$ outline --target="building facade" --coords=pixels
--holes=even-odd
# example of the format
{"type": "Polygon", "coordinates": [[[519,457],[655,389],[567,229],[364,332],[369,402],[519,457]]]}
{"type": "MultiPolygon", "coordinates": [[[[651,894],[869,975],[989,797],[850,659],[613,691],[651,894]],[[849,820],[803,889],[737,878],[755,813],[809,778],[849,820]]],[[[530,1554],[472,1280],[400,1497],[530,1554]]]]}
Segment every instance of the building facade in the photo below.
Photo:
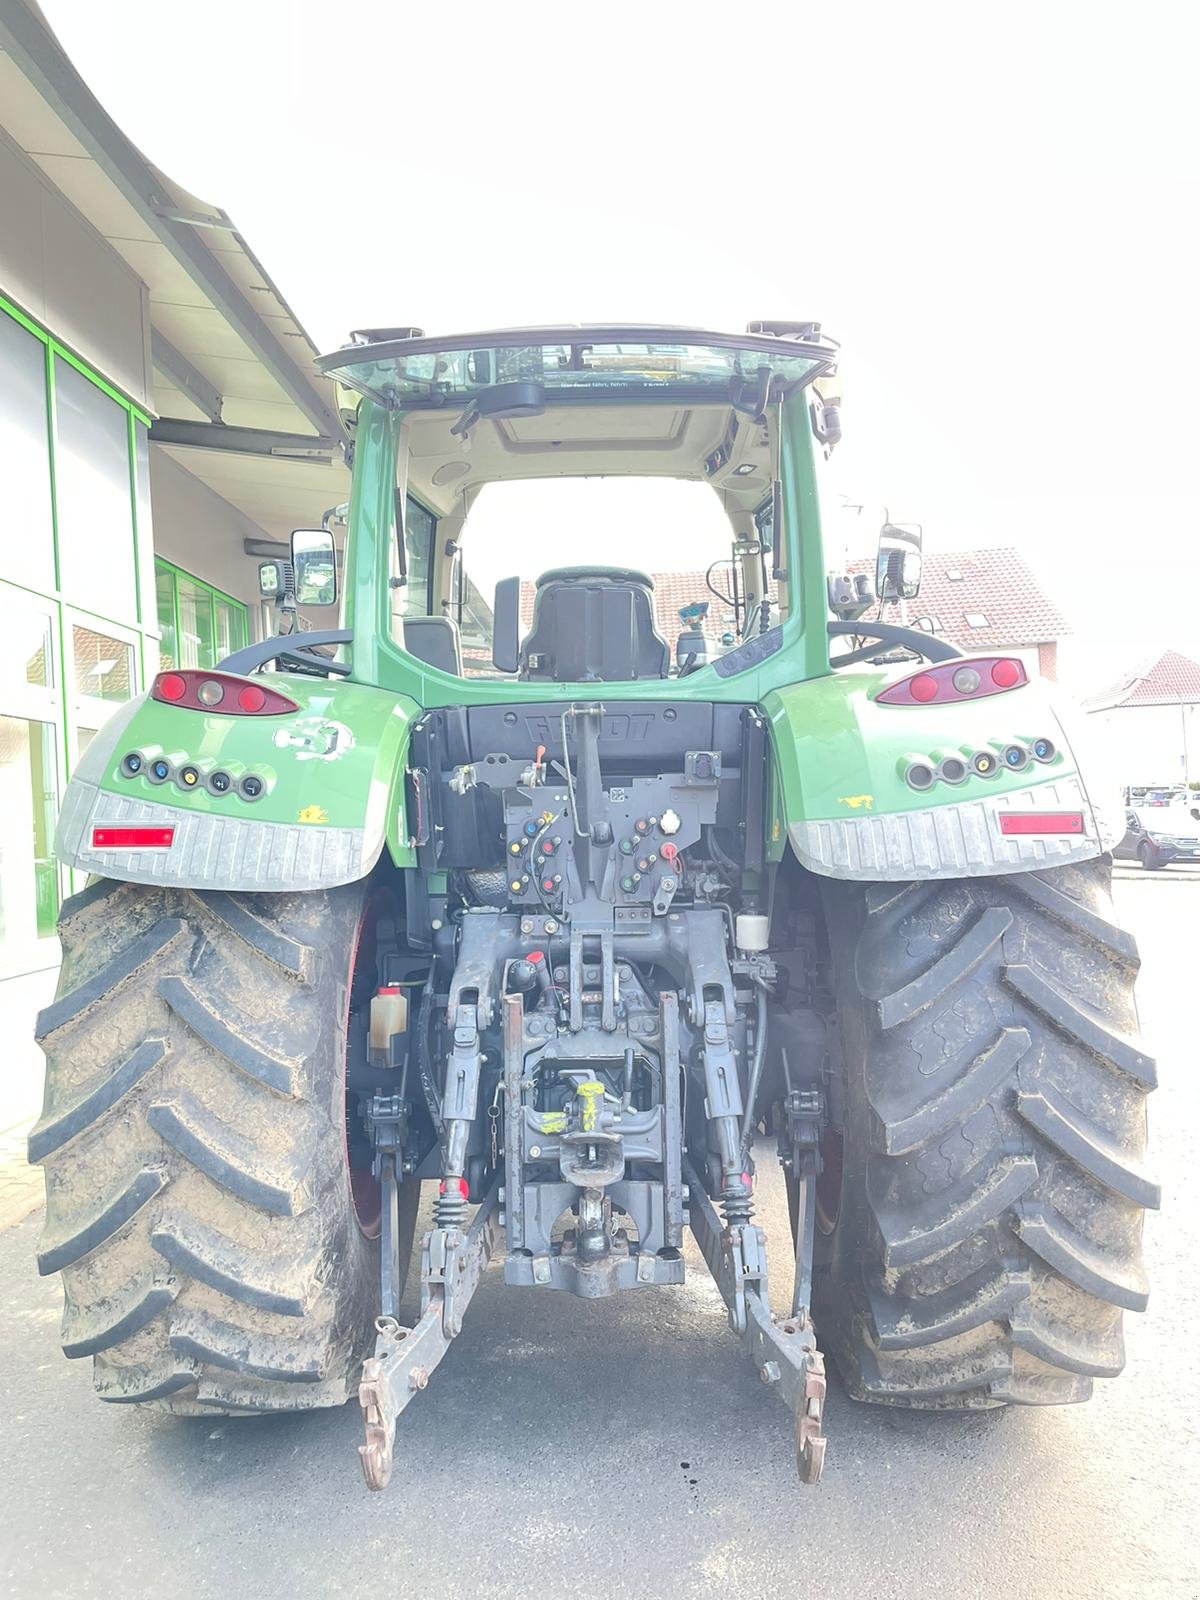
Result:
{"type": "Polygon", "coordinates": [[[1107,748],[1118,754],[1122,785],[1165,785],[1200,782],[1200,662],[1168,649],[1155,659],[1135,667],[1107,689],[1083,702],[1089,718],[1107,748]]]}
{"type": "MultiPolygon", "coordinates": [[[[117,707],[144,688],[161,664],[208,668],[271,625],[257,592],[257,559],[280,553],[291,527],[317,524],[348,492],[332,392],[312,371],[313,344],[226,215],[169,183],[121,134],[78,77],[33,0],[13,0],[0,10],[0,477],[5,492],[0,545],[0,1015],[24,1046],[34,1009],[52,994],[59,954],[54,925],[62,900],[82,885],[52,857],[53,832],[63,791],[88,742],[117,707]]],[[[33,1106],[37,1073],[32,1065],[0,1080],[0,1129],[33,1106]]]]}

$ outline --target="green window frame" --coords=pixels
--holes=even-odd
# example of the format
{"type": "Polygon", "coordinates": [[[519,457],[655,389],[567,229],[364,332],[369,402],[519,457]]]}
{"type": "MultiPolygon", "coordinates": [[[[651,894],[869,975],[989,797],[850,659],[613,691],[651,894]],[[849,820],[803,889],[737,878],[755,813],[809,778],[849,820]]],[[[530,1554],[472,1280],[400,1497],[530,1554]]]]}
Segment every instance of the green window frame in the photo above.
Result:
{"type": "MultiPolygon", "coordinates": [[[[38,793],[33,887],[38,935],[48,948],[60,895],[82,888],[84,877],[43,857],[42,841],[52,835],[59,802],[85,744],[91,724],[68,680],[67,665],[74,659],[70,631],[76,624],[129,645],[133,652],[130,690],[138,693],[157,646],[154,610],[147,589],[151,564],[152,534],[144,467],[150,418],[142,407],[112,385],[26,311],[0,291],[0,317],[22,329],[40,350],[41,398],[36,407],[41,430],[49,490],[49,526],[37,532],[50,538],[48,558],[40,568],[6,561],[0,547],[0,608],[34,607],[48,617],[52,638],[53,673],[50,681],[38,688],[22,670],[7,670],[0,678],[0,715],[11,725],[23,724],[42,742],[29,756],[31,779],[38,793]],[[119,616],[93,611],[97,598],[77,570],[64,572],[58,391],[65,383],[68,368],[116,408],[121,422],[112,432],[124,435],[129,501],[128,532],[133,585],[119,616]]],[[[49,956],[13,946],[0,929],[0,968],[5,976],[47,965],[49,956]]],[[[19,871],[11,860],[6,871],[19,871]]]]}
{"type": "Polygon", "coordinates": [[[160,670],[177,667],[211,670],[225,655],[249,643],[249,609],[247,605],[161,557],[154,557],[156,600],[160,637],[160,670]],[[185,627],[185,606],[193,608],[187,620],[194,626],[185,627]]]}

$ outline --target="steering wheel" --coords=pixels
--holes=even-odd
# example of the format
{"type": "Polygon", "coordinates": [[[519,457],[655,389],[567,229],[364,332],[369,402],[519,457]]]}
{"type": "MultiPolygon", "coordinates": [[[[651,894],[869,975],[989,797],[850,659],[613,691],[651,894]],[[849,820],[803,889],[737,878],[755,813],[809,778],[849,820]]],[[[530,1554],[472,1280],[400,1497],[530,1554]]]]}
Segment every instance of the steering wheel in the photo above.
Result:
{"type": "Polygon", "coordinates": [[[857,663],[878,654],[880,644],[906,647],[913,650],[931,662],[940,662],[963,658],[964,652],[957,647],[924,631],[889,623],[869,622],[864,619],[852,622],[832,621],[827,624],[829,637],[867,637],[875,639],[878,643],[865,646],[831,659],[831,665],[838,667],[857,663]]]}

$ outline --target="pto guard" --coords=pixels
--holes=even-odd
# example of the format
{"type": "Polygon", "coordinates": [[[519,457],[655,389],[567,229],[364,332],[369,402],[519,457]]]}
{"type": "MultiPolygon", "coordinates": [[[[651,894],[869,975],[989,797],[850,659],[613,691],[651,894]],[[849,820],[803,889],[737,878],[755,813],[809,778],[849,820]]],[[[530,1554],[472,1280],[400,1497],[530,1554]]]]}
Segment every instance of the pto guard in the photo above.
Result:
{"type": "Polygon", "coordinates": [[[372,687],[273,673],[271,681],[301,706],[294,716],[223,715],[172,706],[141,696],[117,712],[94,738],[65,794],[55,841],[57,858],[79,871],[124,881],[230,891],[313,891],[359,880],[371,870],[387,843],[398,866],[412,864],[403,819],[402,773],[415,706],[411,701],[372,687]],[[173,829],[168,847],[96,848],[95,830],[140,828],[173,829]],[[186,764],[200,773],[199,786],[186,793],[175,780],[154,784],[145,774],[158,756],[166,759],[175,773],[186,764]],[[248,772],[262,778],[262,795],[250,802],[237,793],[237,781],[248,772]],[[228,772],[235,781],[229,792],[215,795],[205,785],[213,770],[228,772]],[[122,772],[123,757],[132,750],[143,756],[142,774],[131,779],[122,772]]]}
{"type": "MultiPolygon", "coordinates": [[[[1025,872],[1093,858],[1114,847],[1125,829],[1115,784],[1089,789],[1079,771],[1080,746],[1088,742],[1079,717],[1061,704],[1042,680],[972,703],[907,707],[878,705],[874,695],[896,676],[846,675],[772,693],[766,701],[782,783],[776,831],[784,830],[801,865],[823,876],[871,881],[943,879],[1025,872]],[[901,776],[906,761],[915,757],[935,764],[941,756],[1028,742],[1039,737],[1053,739],[1054,760],[984,777],[972,773],[957,786],[941,781],[924,794],[913,791],[901,776]]],[[[1105,765],[1088,749],[1083,767],[1092,774],[1105,765]]]]}

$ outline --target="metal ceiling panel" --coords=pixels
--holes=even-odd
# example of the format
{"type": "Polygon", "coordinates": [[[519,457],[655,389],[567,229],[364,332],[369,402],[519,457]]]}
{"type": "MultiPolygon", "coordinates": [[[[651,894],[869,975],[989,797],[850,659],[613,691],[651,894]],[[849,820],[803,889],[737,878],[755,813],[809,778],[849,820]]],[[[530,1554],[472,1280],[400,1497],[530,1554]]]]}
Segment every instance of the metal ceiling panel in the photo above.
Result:
{"type": "Polygon", "coordinates": [[[84,157],[72,155],[46,154],[26,151],[51,182],[88,221],[124,257],[127,242],[137,242],[145,248],[154,246],[153,236],[134,208],[110,185],[93,163],[84,157]]]}

